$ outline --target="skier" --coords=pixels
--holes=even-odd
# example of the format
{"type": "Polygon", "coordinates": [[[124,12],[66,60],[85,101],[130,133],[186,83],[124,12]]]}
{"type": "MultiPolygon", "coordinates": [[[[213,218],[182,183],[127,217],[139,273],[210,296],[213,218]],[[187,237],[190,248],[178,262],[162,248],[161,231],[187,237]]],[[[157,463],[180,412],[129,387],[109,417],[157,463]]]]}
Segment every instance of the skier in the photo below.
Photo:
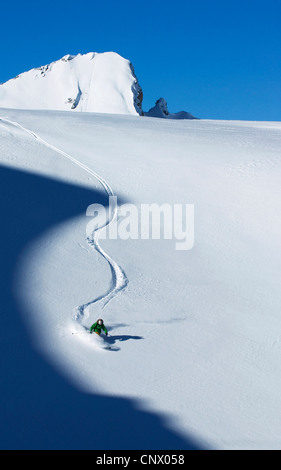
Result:
{"type": "Polygon", "coordinates": [[[94,332],[99,335],[100,335],[102,330],[103,330],[107,337],[108,333],[107,328],[106,328],[102,319],[98,319],[91,327],[90,330],[90,334],[92,334],[94,332]]]}

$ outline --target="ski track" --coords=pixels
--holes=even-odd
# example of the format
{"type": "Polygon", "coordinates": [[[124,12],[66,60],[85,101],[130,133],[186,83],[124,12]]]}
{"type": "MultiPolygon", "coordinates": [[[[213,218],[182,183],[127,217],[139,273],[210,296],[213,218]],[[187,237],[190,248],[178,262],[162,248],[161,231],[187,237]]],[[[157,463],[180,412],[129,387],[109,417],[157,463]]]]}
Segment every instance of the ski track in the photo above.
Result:
{"type": "Polygon", "coordinates": [[[118,213],[118,208],[117,199],[110,185],[99,175],[91,169],[67,153],[50,144],[44,140],[34,132],[24,127],[17,122],[6,118],[0,117],[0,121],[9,125],[16,127],[25,132],[38,142],[64,157],[94,177],[103,187],[109,197],[112,197],[112,201],[115,201],[113,211],[110,211],[110,216],[105,225],[95,230],[92,238],[88,237],[86,239],[89,245],[92,247],[106,259],[110,267],[112,276],[111,284],[107,292],[91,301],[75,308],[75,311],[73,316],[75,321],[81,321],[86,315],[87,309],[99,301],[104,303],[102,308],[104,309],[111,300],[128,285],[128,279],[123,269],[102,249],[99,243],[99,232],[110,225],[117,217],[118,213]]]}

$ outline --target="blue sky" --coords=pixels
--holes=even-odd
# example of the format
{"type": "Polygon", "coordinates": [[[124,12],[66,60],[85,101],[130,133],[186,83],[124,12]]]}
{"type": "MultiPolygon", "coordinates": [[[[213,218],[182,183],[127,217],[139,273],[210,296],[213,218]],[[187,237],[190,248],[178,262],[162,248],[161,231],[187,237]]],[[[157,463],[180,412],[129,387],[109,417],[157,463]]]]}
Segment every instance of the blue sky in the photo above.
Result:
{"type": "Polygon", "coordinates": [[[1,16],[1,59],[0,82],[4,82],[22,72],[54,61],[67,54],[94,52],[115,51],[132,62],[144,93],[143,109],[148,110],[159,97],[165,97],[171,112],[186,110],[201,118],[214,119],[281,120],[281,30],[280,26],[281,10],[281,0],[224,0],[183,0],[163,1],[155,0],[138,2],[125,0],[57,1],[40,2],[32,0],[10,2],[2,0],[0,8],[1,16]]]}

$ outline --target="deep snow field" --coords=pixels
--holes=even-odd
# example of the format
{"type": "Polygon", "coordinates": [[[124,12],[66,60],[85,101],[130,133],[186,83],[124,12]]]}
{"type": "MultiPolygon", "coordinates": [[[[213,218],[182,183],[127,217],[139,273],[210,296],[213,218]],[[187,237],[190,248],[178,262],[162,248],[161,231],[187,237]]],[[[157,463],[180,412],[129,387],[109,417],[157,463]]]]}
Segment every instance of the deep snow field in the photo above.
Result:
{"type": "Polygon", "coordinates": [[[123,449],[281,449],[281,284],[281,123],[189,120],[173,121],[132,116],[42,111],[21,111],[0,109],[1,247],[1,419],[0,448],[123,449]],[[101,254],[86,241],[87,206],[98,203],[108,207],[108,188],[114,192],[120,205],[127,204],[194,204],[195,222],[194,247],[189,250],[175,250],[175,240],[100,240],[101,254]],[[99,317],[103,318],[111,335],[103,341],[113,349],[104,349],[85,331],[99,317]],[[82,316],[77,316],[77,307],[89,304],[82,316]],[[120,277],[114,290],[114,277],[119,268],[120,277]]]}

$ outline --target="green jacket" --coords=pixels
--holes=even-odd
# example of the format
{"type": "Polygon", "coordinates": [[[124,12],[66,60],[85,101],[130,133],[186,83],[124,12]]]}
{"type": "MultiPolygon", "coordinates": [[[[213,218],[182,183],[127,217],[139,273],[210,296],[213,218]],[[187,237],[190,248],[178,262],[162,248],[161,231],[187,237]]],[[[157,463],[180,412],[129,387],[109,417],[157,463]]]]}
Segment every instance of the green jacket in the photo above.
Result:
{"type": "Polygon", "coordinates": [[[98,322],[96,322],[91,326],[90,331],[90,333],[97,332],[95,333],[101,334],[102,329],[107,336],[108,332],[104,324],[100,325],[99,326],[98,322]]]}

